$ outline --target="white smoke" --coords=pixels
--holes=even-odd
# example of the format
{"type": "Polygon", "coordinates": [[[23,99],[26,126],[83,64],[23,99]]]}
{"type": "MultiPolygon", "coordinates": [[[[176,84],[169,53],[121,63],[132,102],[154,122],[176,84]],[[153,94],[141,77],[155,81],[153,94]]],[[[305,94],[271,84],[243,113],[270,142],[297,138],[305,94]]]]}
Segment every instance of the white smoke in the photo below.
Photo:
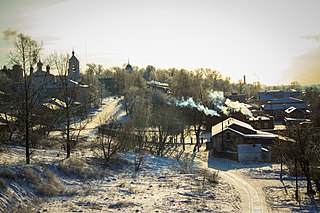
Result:
{"type": "Polygon", "coordinates": [[[220,105],[224,103],[225,102],[225,98],[223,92],[221,91],[209,91],[209,92],[208,96],[210,100],[211,100],[213,104],[218,105],[220,105]]]}
{"type": "MultiPolygon", "coordinates": [[[[247,108],[245,104],[237,101],[232,101],[229,99],[225,99],[224,95],[222,91],[215,91],[213,92],[209,92],[208,96],[212,103],[214,108],[221,110],[221,111],[224,115],[228,115],[232,112],[239,112],[249,117],[253,117],[251,111],[247,108]]],[[[220,117],[219,113],[215,110],[209,108],[199,103],[196,103],[191,97],[186,100],[185,101],[183,97],[182,100],[178,100],[174,98],[170,99],[170,100],[168,104],[173,105],[180,107],[185,107],[194,108],[206,114],[207,115],[220,117]]]]}
{"type": "Polygon", "coordinates": [[[224,95],[222,91],[215,91],[213,92],[209,92],[208,96],[214,106],[215,106],[222,111],[223,114],[228,115],[232,112],[239,112],[249,117],[252,117],[252,114],[250,110],[248,109],[244,103],[241,103],[237,101],[232,101],[229,99],[225,99],[224,95]]]}
{"type": "Polygon", "coordinates": [[[235,101],[236,102],[229,100],[231,99],[226,99],[226,100],[223,106],[218,106],[218,107],[225,115],[229,115],[232,112],[239,112],[246,116],[251,117],[253,116],[251,112],[246,106],[244,103],[239,103],[241,102],[235,101]]]}
{"type": "Polygon", "coordinates": [[[185,101],[183,97],[182,100],[179,100],[172,98],[169,102],[170,105],[174,105],[180,107],[185,107],[194,108],[201,112],[205,113],[206,115],[215,116],[220,116],[217,111],[210,109],[207,107],[199,103],[197,103],[192,99],[194,98],[189,98],[186,100],[185,101]]]}

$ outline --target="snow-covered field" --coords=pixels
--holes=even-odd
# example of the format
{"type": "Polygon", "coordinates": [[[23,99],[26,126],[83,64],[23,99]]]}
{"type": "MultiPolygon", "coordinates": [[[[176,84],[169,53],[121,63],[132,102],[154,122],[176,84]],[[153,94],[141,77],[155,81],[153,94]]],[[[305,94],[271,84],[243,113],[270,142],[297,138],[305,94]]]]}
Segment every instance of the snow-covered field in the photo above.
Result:
{"type": "MultiPolygon", "coordinates": [[[[304,179],[299,179],[301,203],[296,202],[294,198],[295,180],[285,171],[283,181],[279,180],[280,165],[276,164],[245,164],[223,159],[208,158],[203,146],[192,161],[191,153],[192,147],[188,145],[185,154],[179,162],[175,158],[175,156],[163,158],[146,154],[140,171],[135,172],[135,154],[131,152],[120,154],[108,164],[97,158],[89,148],[82,150],[74,150],[71,159],[65,159],[65,153],[60,149],[46,150],[32,150],[32,165],[25,165],[24,158],[24,148],[19,146],[9,146],[0,150],[0,212],[293,212],[318,212],[317,207],[305,193],[304,179]],[[217,173],[219,178],[214,178],[217,173]]],[[[118,99],[109,98],[104,100],[104,104],[102,108],[93,112],[86,129],[82,134],[93,141],[95,128],[104,118],[123,115],[118,99]]]]}
{"type": "MultiPolygon", "coordinates": [[[[15,178],[3,178],[9,187],[1,193],[0,206],[1,212],[9,212],[13,209],[34,212],[93,212],[97,211],[106,212],[222,212],[241,212],[239,193],[228,183],[221,179],[217,183],[209,182],[201,171],[170,158],[164,158],[146,155],[141,170],[137,172],[134,171],[134,153],[122,153],[110,165],[105,165],[98,159],[91,157],[80,157],[67,160],[52,158],[52,162],[44,164],[35,164],[28,166],[18,163],[6,167],[6,172],[13,174],[15,178]],[[42,183],[50,185],[43,191],[42,183]]],[[[21,148],[11,148],[11,154],[20,155],[21,148]]],[[[4,173],[5,169],[3,166],[0,172],[4,173]]]]}

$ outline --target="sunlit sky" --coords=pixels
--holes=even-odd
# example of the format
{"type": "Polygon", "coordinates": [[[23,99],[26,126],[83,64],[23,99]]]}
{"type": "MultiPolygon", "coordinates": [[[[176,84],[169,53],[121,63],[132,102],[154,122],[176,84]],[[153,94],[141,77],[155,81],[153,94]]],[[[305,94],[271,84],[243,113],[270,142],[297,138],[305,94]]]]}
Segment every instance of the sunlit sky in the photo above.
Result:
{"type": "MultiPolygon", "coordinates": [[[[202,67],[217,70],[224,76],[229,76],[234,83],[245,75],[248,83],[259,81],[264,84],[270,85],[288,83],[295,80],[304,83],[320,83],[320,1],[316,0],[178,0],[38,0],[0,0],[0,31],[2,32],[10,28],[28,34],[37,40],[43,42],[42,58],[54,51],[70,53],[74,49],[83,69],[86,63],[98,63],[106,67],[121,66],[130,58],[130,64],[141,67],[145,67],[150,64],[158,68],[167,68],[171,67],[193,69],[202,67]]],[[[7,55],[11,46],[11,41],[4,38],[2,33],[0,43],[0,67],[8,63],[7,55]]]]}

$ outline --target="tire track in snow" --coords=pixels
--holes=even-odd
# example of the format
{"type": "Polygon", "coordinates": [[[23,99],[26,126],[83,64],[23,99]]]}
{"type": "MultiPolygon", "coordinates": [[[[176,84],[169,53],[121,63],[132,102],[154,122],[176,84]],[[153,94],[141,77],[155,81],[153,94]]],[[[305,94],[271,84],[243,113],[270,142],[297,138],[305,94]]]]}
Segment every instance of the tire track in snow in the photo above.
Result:
{"type": "Polygon", "coordinates": [[[254,213],[263,212],[263,205],[262,205],[260,196],[256,189],[238,175],[228,171],[226,172],[219,172],[219,175],[235,187],[238,191],[242,200],[242,211],[245,212],[250,212],[254,213]]]}
{"type": "Polygon", "coordinates": [[[261,196],[258,192],[256,188],[255,188],[245,180],[242,176],[238,174],[233,172],[230,163],[229,165],[227,161],[223,161],[210,159],[209,160],[207,152],[197,153],[197,161],[200,162],[201,166],[214,171],[219,171],[219,176],[232,185],[233,185],[240,195],[242,203],[242,212],[259,213],[268,212],[268,210],[265,203],[263,202],[265,198],[261,196]],[[213,167],[214,164],[218,167],[213,167]]]}

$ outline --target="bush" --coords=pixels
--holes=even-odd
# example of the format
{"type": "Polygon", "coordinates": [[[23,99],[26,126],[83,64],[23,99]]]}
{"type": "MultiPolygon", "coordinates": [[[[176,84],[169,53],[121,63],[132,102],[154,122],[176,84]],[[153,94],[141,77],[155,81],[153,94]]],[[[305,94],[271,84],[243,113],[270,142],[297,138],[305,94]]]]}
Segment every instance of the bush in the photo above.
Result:
{"type": "Polygon", "coordinates": [[[219,177],[218,173],[219,173],[218,171],[214,172],[213,171],[209,171],[207,175],[207,176],[206,180],[207,179],[209,183],[216,184],[218,183],[218,179],[219,177]]]}
{"type": "Polygon", "coordinates": [[[79,178],[88,179],[95,178],[99,178],[99,173],[95,171],[91,168],[89,166],[86,162],[80,159],[74,158],[68,158],[57,165],[58,169],[64,173],[69,176],[76,176],[79,178]]]}
{"type": "Polygon", "coordinates": [[[16,179],[16,175],[12,170],[8,169],[2,169],[4,170],[0,170],[0,177],[15,181],[16,179]]]}
{"type": "Polygon", "coordinates": [[[60,194],[63,190],[63,185],[60,180],[50,169],[46,168],[34,168],[30,166],[22,166],[20,176],[22,177],[24,181],[33,185],[36,191],[39,195],[46,196],[52,196],[60,194]]]}
{"type": "Polygon", "coordinates": [[[24,166],[21,168],[21,172],[20,175],[23,179],[25,181],[28,183],[34,184],[35,186],[41,182],[41,180],[38,174],[37,173],[32,167],[28,166],[24,166]]]}
{"type": "Polygon", "coordinates": [[[50,169],[46,168],[45,170],[44,168],[44,173],[46,180],[46,181],[41,182],[37,187],[37,191],[39,195],[48,196],[54,196],[59,194],[63,192],[63,185],[60,180],[50,169]]]}
{"type": "Polygon", "coordinates": [[[216,171],[211,171],[208,169],[202,169],[198,171],[198,175],[202,178],[203,182],[207,181],[208,183],[213,184],[217,184],[218,182],[218,171],[214,172],[216,171]]]}

